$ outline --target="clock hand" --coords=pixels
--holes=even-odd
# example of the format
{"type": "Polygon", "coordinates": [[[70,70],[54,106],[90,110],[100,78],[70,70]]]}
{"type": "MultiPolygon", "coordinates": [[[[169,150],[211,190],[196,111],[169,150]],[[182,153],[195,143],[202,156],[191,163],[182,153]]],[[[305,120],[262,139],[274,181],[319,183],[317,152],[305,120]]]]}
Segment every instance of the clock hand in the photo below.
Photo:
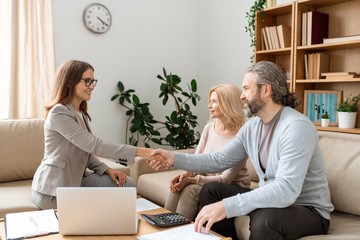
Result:
{"type": "Polygon", "coordinates": [[[108,26],[108,24],[102,20],[102,19],[97,16],[97,19],[104,25],[108,26]]]}

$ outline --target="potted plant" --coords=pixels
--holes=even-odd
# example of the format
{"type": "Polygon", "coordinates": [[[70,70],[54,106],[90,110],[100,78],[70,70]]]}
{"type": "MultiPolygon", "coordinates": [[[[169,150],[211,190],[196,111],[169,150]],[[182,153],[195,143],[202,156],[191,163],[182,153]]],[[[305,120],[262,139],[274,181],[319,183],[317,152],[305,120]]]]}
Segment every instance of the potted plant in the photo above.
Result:
{"type": "Polygon", "coordinates": [[[324,127],[328,127],[330,122],[330,118],[327,112],[321,116],[321,126],[324,127]]]}
{"type": "Polygon", "coordinates": [[[175,108],[165,119],[160,121],[155,119],[151,113],[149,107],[150,103],[143,103],[135,93],[135,89],[126,89],[120,80],[117,85],[119,92],[111,98],[111,101],[118,99],[119,104],[127,110],[125,115],[129,116],[125,126],[130,133],[129,139],[126,131],[125,143],[137,146],[142,142],[145,147],[150,147],[149,143],[152,142],[161,145],[170,146],[176,149],[185,149],[192,148],[197,145],[200,137],[200,133],[194,129],[198,126],[197,117],[190,109],[190,102],[194,107],[200,99],[200,96],[196,93],[197,89],[196,79],[192,79],[188,87],[189,91],[185,91],[179,86],[181,79],[179,76],[171,73],[169,75],[163,67],[163,76],[159,75],[156,77],[161,81],[159,98],[162,98],[162,104],[166,105],[169,99],[173,99],[175,108]],[[166,136],[161,136],[160,129],[167,130],[166,136]]]}
{"type": "Polygon", "coordinates": [[[339,121],[339,128],[354,128],[356,123],[357,109],[357,105],[360,99],[360,94],[354,96],[350,95],[346,98],[344,100],[339,106],[337,109],[338,113],[339,121]]]}

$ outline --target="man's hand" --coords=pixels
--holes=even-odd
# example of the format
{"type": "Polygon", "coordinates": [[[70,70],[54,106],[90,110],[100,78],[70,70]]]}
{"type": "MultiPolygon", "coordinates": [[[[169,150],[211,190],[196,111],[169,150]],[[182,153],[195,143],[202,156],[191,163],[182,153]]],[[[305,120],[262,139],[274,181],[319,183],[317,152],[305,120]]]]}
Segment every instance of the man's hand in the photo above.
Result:
{"type": "Polygon", "coordinates": [[[226,214],[225,207],[223,201],[220,201],[215,203],[204,206],[201,210],[197,216],[195,220],[195,231],[197,232],[201,232],[201,229],[205,222],[207,222],[206,226],[205,233],[208,234],[213,224],[226,218],[226,214]]]}
{"type": "Polygon", "coordinates": [[[127,180],[127,176],[123,172],[119,171],[109,168],[110,169],[107,169],[105,173],[107,173],[113,181],[114,181],[121,187],[123,187],[125,184],[127,180]]]}
{"type": "Polygon", "coordinates": [[[148,163],[153,169],[158,170],[159,170],[165,167],[162,165],[166,164],[166,168],[174,165],[174,152],[171,152],[160,149],[156,149],[158,150],[154,150],[151,154],[152,156],[159,155],[163,158],[160,160],[154,160],[148,161],[148,163]]]}

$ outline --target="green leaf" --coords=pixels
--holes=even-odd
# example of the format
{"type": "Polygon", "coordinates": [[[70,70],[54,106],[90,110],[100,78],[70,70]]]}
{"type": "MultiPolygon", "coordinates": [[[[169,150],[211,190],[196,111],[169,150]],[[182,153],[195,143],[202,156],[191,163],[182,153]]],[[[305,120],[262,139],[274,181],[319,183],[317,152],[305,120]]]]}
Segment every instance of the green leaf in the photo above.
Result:
{"type": "Polygon", "coordinates": [[[150,148],[150,145],[147,143],[144,144],[146,148],[150,148]]]}
{"type": "Polygon", "coordinates": [[[166,78],[167,76],[167,74],[165,68],[163,66],[163,73],[166,78]]]}
{"type": "Polygon", "coordinates": [[[122,82],[120,80],[118,83],[118,88],[120,92],[123,92],[124,90],[124,86],[122,82]]]}
{"type": "Polygon", "coordinates": [[[124,97],[121,96],[119,99],[119,103],[122,104],[124,103],[124,97]]]}
{"type": "Polygon", "coordinates": [[[157,144],[162,145],[162,144],[161,140],[156,138],[153,138],[150,140],[157,144]]]}
{"type": "Polygon", "coordinates": [[[111,101],[114,101],[118,96],[119,98],[120,94],[115,94],[117,95],[112,96],[111,101]]]}
{"type": "Polygon", "coordinates": [[[168,96],[166,95],[165,95],[162,102],[164,106],[165,104],[166,106],[166,104],[168,100],[168,96]]]}
{"type": "Polygon", "coordinates": [[[157,75],[157,78],[163,80],[165,80],[161,75],[157,75]]]}
{"type": "Polygon", "coordinates": [[[134,103],[136,104],[134,105],[138,105],[140,102],[139,98],[134,94],[132,98],[134,103]]]}
{"type": "Polygon", "coordinates": [[[126,99],[128,103],[131,103],[131,101],[129,97],[127,96],[125,96],[125,100],[126,99]]]}
{"type": "Polygon", "coordinates": [[[174,121],[177,119],[177,112],[175,111],[173,111],[171,115],[171,120],[174,121]]]}
{"type": "Polygon", "coordinates": [[[195,79],[194,78],[191,82],[191,90],[194,92],[198,91],[197,90],[197,84],[195,79]]]}
{"type": "Polygon", "coordinates": [[[152,134],[155,136],[160,136],[161,135],[159,131],[154,131],[152,134]]]}
{"type": "Polygon", "coordinates": [[[192,97],[192,102],[195,107],[196,105],[196,98],[194,97],[192,97]]]}
{"type": "Polygon", "coordinates": [[[136,125],[137,128],[141,128],[140,127],[143,123],[141,118],[134,118],[132,122],[136,125]]]}
{"type": "Polygon", "coordinates": [[[191,95],[185,92],[182,92],[182,96],[183,95],[187,97],[191,97],[191,95]]]}
{"type": "Polygon", "coordinates": [[[183,91],[181,87],[177,86],[175,86],[175,90],[176,89],[180,91],[183,91]]]}
{"type": "Polygon", "coordinates": [[[131,110],[126,111],[126,115],[129,116],[133,114],[133,110],[129,109],[131,110]]]}
{"type": "Polygon", "coordinates": [[[137,131],[137,129],[135,125],[131,125],[130,130],[131,133],[133,133],[137,131]]]}
{"type": "Polygon", "coordinates": [[[175,85],[179,84],[181,82],[181,78],[177,75],[172,75],[172,80],[174,84],[175,85]]]}
{"type": "Polygon", "coordinates": [[[138,130],[140,135],[144,135],[146,133],[146,129],[144,125],[142,124],[141,124],[138,130]]]}
{"type": "Polygon", "coordinates": [[[163,83],[160,85],[160,90],[163,91],[167,89],[167,84],[163,83]]]}

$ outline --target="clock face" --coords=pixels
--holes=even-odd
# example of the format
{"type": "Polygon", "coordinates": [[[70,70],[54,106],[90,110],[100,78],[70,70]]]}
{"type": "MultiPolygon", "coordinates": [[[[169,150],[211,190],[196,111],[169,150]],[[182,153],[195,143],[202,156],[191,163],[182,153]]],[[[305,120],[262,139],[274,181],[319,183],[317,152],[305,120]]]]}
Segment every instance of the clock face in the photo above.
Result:
{"type": "Polygon", "coordinates": [[[109,11],[104,5],[98,3],[95,3],[88,5],[85,9],[83,13],[83,20],[85,25],[89,30],[94,32],[97,33],[103,33],[107,32],[110,28],[112,19],[111,20],[111,15],[109,11]]]}

